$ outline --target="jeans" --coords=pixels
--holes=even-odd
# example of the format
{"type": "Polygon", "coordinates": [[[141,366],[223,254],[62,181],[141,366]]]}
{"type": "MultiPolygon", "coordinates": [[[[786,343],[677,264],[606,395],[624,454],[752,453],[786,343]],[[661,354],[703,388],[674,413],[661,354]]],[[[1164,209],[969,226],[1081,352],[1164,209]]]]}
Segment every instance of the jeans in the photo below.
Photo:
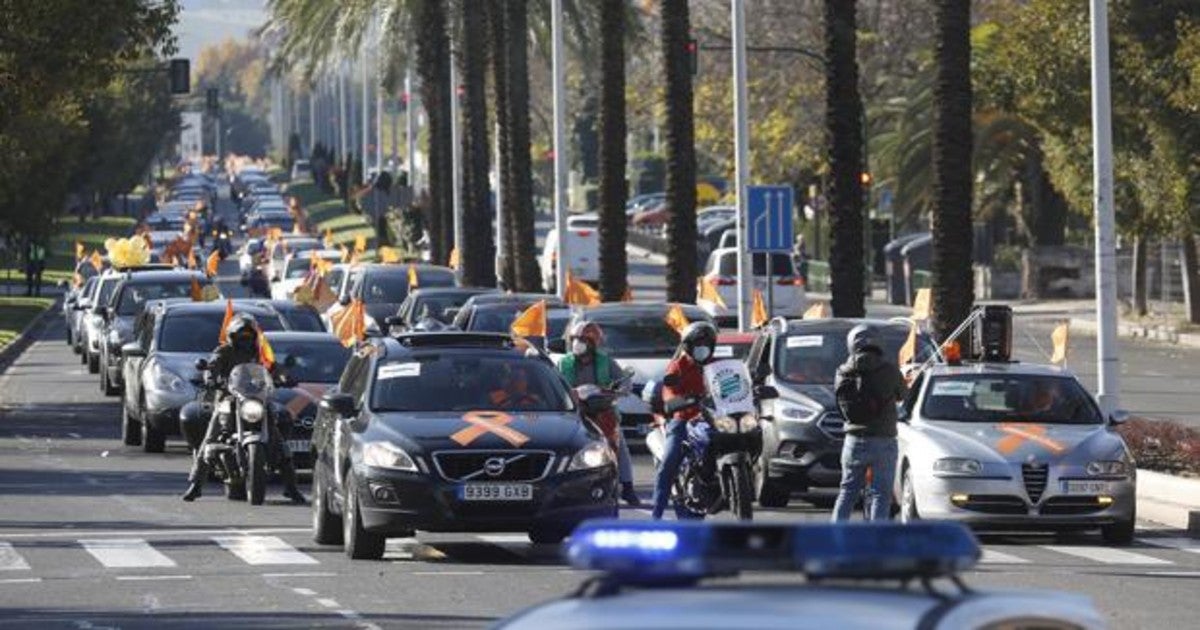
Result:
{"type": "Polygon", "coordinates": [[[865,437],[846,435],[841,456],[842,476],[839,493],[832,516],[833,522],[849,520],[856,501],[866,486],[867,495],[864,500],[867,520],[890,520],[892,491],[898,454],[897,439],[887,437],[865,437]],[[868,470],[871,470],[871,479],[868,487],[867,478],[868,470]]]}
{"type": "Polygon", "coordinates": [[[684,453],[684,443],[687,433],[687,422],[673,418],[665,425],[665,436],[663,460],[656,474],[653,498],[654,505],[652,515],[653,519],[661,519],[670,498],[671,488],[679,469],[684,453]]]}

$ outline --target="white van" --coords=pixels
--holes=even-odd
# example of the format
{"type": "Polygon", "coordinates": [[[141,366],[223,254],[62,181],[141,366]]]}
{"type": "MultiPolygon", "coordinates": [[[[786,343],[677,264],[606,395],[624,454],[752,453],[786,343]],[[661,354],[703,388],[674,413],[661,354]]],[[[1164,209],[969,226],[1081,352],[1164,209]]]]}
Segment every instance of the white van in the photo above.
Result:
{"type": "MultiPolygon", "coordinates": [[[[769,254],[758,253],[752,255],[752,272],[754,279],[754,287],[762,293],[765,302],[770,296],[770,316],[781,316],[791,318],[800,317],[807,307],[806,287],[796,268],[790,253],[776,252],[769,254]],[[768,255],[770,259],[769,275],[767,265],[768,255]]],[[[722,325],[737,318],[737,247],[716,249],[710,256],[700,281],[709,284],[720,295],[725,307],[713,300],[697,299],[696,304],[722,325]]]]}
{"type": "MultiPolygon", "coordinates": [[[[593,213],[570,216],[567,223],[566,253],[568,260],[568,269],[575,278],[594,284],[598,283],[600,278],[599,249],[599,216],[593,213]]],[[[547,291],[552,293],[556,291],[556,266],[558,258],[559,242],[557,229],[551,229],[546,236],[543,252],[539,258],[543,284],[547,291]]]]}

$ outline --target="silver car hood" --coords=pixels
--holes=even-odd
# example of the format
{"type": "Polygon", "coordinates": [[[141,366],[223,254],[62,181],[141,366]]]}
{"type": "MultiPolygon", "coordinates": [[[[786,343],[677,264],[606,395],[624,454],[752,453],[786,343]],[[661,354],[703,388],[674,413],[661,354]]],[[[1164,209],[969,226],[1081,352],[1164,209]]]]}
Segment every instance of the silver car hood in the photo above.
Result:
{"type": "Polygon", "coordinates": [[[156,361],[165,368],[186,381],[190,381],[197,373],[194,365],[197,359],[208,357],[209,353],[158,352],[155,356],[156,361]]]}
{"type": "Polygon", "coordinates": [[[1014,422],[990,423],[923,421],[913,425],[909,429],[920,433],[942,452],[938,456],[964,457],[986,462],[1022,463],[1032,461],[1050,463],[1084,463],[1095,460],[1114,460],[1120,458],[1125,449],[1123,440],[1104,425],[1073,425],[1014,422]]]}

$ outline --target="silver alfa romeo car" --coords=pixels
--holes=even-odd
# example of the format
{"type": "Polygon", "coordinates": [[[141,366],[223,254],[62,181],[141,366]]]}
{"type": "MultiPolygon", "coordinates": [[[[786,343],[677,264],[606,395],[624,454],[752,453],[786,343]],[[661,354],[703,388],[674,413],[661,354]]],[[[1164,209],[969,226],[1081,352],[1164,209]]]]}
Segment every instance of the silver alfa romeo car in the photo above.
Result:
{"type": "Polygon", "coordinates": [[[1069,370],[1053,366],[1000,362],[933,366],[918,377],[902,407],[896,492],[901,520],[910,521],[920,518],[958,520],[980,527],[1047,530],[1099,528],[1107,544],[1129,544],[1134,536],[1136,469],[1131,454],[1115,427],[1126,419],[1122,412],[1106,418],[1094,398],[1069,370]]]}

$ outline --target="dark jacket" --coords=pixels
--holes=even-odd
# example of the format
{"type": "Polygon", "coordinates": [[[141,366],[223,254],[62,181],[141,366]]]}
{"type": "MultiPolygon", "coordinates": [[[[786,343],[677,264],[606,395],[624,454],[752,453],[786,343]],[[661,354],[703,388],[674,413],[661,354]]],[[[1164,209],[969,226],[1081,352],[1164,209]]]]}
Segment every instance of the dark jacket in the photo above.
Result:
{"type": "Polygon", "coordinates": [[[895,403],[905,396],[907,389],[902,375],[896,365],[884,359],[880,352],[869,349],[853,354],[838,369],[835,381],[835,392],[840,410],[844,418],[846,434],[862,437],[897,437],[897,415],[895,403]]]}
{"type": "Polygon", "coordinates": [[[247,363],[257,363],[259,359],[257,350],[240,351],[230,344],[224,344],[217,347],[212,354],[209,362],[211,375],[222,382],[226,382],[231,372],[236,366],[247,363]]]}

